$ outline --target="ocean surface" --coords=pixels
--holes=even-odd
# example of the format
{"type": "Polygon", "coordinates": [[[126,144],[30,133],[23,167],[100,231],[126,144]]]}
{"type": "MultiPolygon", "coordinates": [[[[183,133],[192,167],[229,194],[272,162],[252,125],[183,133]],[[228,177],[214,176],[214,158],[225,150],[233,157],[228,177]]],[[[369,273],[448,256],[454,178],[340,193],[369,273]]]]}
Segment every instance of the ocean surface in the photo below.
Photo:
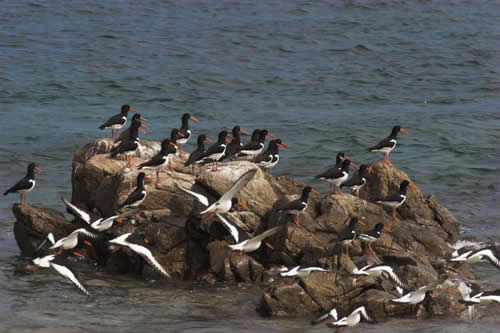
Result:
{"type": "MultiPolygon", "coordinates": [[[[334,162],[336,152],[345,151],[357,165],[383,158],[365,149],[389,134],[391,127],[398,124],[410,133],[402,136],[390,157],[395,166],[406,172],[425,194],[434,194],[458,218],[463,236],[483,236],[499,241],[500,195],[500,3],[496,1],[373,1],[29,1],[5,0],[0,2],[0,187],[3,191],[24,175],[27,163],[34,160],[44,172],[38,176],[36,189],[27,196],[30,203],[63,210],[59,197],[71,197],[71,162],[74,151],[90,141],[111,134],[96,128],[124,104],[129,104],[149,120],[150,131],[142,138],[160,140],[168,136],[171,128],[180,126],[180,116],[187,111],[201,121],[191,125],[194,135],[204,133],[214,139],[219,131],[239,124],[243,129],[266,128],[291,146],[281,150],[280,163],[272,173],[295,177],[325,192],[328,185],[315,181],[312,176],[334,162]]],[[[310,327],[307,319],[271,319],[259,317],[254,310],[261,294],[247,286],[206,288],[187,282],[160,283],[131,276],[110,276],[83,272],[83,279],[97,294],[88,300],[54,274],[28,275],[21,268],[30,260],[20,257],[14,238],[11,205],[20,198],[12,195],[0,197],[0,332],[130,332],[147,331],[236,332],[328,332],[327,327],[310,327]]],[[[373,326],[361,325],[352,332],[368,329],[373,332],[499,332],[498,305],[492,305],[492,311],[473,321],[442,318],[424,321],[394,320],[373,326]]],[[[487,287],[500,288],[499,272],[485,263],[473,267],[487,287]]],[[[193,139],[184,150],[195,149],[193,139]]]]}

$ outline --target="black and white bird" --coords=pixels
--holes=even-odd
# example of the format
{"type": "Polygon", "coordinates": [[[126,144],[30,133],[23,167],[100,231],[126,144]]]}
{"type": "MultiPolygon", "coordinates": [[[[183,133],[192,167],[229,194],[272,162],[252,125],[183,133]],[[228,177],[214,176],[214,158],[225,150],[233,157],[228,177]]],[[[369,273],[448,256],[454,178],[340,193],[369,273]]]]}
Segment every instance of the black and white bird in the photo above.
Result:
{"type": "Polygon", "coordinates": [[[400,206],[406,201],[407,191],[408,186],[414,189],[417,189],[415,185],[411,183],[407,180],[404,180],[400,185],[399,191],[391,194],[383,198],[377,199],[376,198],[375,203],[380,204],[387,207],[392,208],[392,216],[395,221],[399,221],[396,216],[396,209],[400,206]]]}
{"type": "Polygon", "coordinates": [[[180,141],[184,138],[184,134],[180,132],[180,130],[176,128],[173,128],[170,133],[170,140],[176,145],[177,149],[177,154],[181,155],[185,154],[181,151],[179,144],[180,141]]]}
{"type": "Polygon", "coordinates": [[[422,302],[426,299],[435,298],[436,296],[434,295],[432,290],[428,290],[428,286],[424,286],[414,291],[406,294],[401,297],[396,299],[392,299],[391,302],[397,303],[418,304],[422,302]]]}
{"type": "Polygon", "coordinates": [[[498,269],[500,269],[500,261],[497,255],[495,247],[491,246],[490,247],[476,250],[470,250],[466,248],[459,249],[456,257],[451,258],[450,261],[457,262],[475,263],[488,261],[498,269]]]}
{"type": "Polygon", "coordinates": [[[214,142],[205,135],[206,134],[202,134],[198,136],[197,141],[197,148],[192,152],[191,153],[188,158],[184,165],[185,166],[193,165],[192,166],[192,172],[194,176],[194,171],[195,165],[199,165],[203,161],[202,156],[205,152],[204,142],[206,141],[211,143],[214,142]]]}
{"type": "MultiPolygon", "coordinates": [[[[114,145],[112,146],[116,146],[118,145],[122,142],[127,140],[129,138],[130,134],[130,130],[133,122],[136,121],[142,121],[147,122],[147,119],[142,116],[141,114],[137,113],[135,114],[134,114],[131,120],[131,125],[125,130],[114,140],[114,145]]],[[[150,130],[148,126],[142,123],[141,122],[140,128],[142,128],[146,130],[150,130]]]]}
{"type": "Polygon", "coordinates": [[[228,245],[228,247],[235,251],[252,252],[260,248],[261,244],[263,240],[264,239],[271,236],[275,234],[282,228],[281,226],[277,226],[270,229],[254,237],[233,245],[228,245]]]}
{"type": "Polygon", "coordinates": [[[268,169],[270,174],[273,167],[277,165],[279,161],[279,147],[290,147],[280,139],[274,139],[269,142],[268,148],[262,153],[258,155],[254,158],[253,162],[264,169],[268,169]]]}
{"type": "Polygon", "coordinates": [[[347,327],[352,327],[357,325],[362,319],[370,323],[374,323],[375,319],[370,315],[369,315],[365,306],[361,306],[356,308],[353,312],[337,321],[327,324],[328,327],[333,328],[341,329],[347,327]]]}
{"type": "Polygon", "coordinates": [[[286,277],[298,277],[302,278],[307,276],[311,274],[311,273],[315,271],[324,272],[328,272],[328,270],[320,267],[304,267],[300,265],[292,268],[286,271],[282,271],[279,275],[286,277]]]}
{"type": "Polygon", "coordinates": [[[340,190],[340,185],[348,179],[349,171],[349,166],[352,165],[356,167],[349,159],[345,159],[342,163],[341,169],[334,167],[330,168],[327,170],[315,176],[316,179],[321,179],[326,181],[331,185],[332,195],[336,193],[338,188],[339,194],[343,194],[340,190]]]}
{"type": "Polygon", "coordinates": [[[398,133],[400,132],[404,134],[408,135],[408,132],[399,126],[394,126],[392,129],[391,134],[386,138],[382,140],[372,147],[368,148],[368,151],[373,152],[382,152],[384,155],[384,160],[388,165],[392,166],[392,165],[389,159],[389,154],[396,146],[397,141],[396,141],[398,133]]]}
{"type": "Polygon", "coordinates": [[[224,130],[219,133],[217,142],[216,142],[207,149],[205,153],[200,156],[200,160],[204,160],[206,161],[213,162],[212,171],[218,171],[218,162],[225,154],[227,144],[226,141],[226,137],[233,138],[233,136],[227,133],[228,132],[224,130]]]}
{"type": "Polygon", "coordinates": [[[276,209],[279,211],[285,212],[288,214],[295,216],[295,224],[300,227],[298,215],[305,211],[308,206],[308,199],[311,192],[319,195],[320,193],[309,186],[305,186],[303,190],[300,198],[299,199],[288,202],[281,206],[276,209]]]}
{"type": "Polygon", "coordinates": [[[354,174],[351,178],[348,179],[340,185],[340,188],[345,187],[351,188],[352,190],[353,195],[357,196],[359,192],[360,189],[366,185],[366,179],[365,177],[367,173],[372,173],[373,171],[368,165],[364,164],[362,164],[359,168],[358,172],[354,174]]]}
{"type": "Polygon", "coordinates": [[[178,140],[176,142],[179,148],[180,152],[182,152],[182,146],[188,142],[188,141],[191,137],[191,131],[189,128],[189,120],[191,120],[195,122],[199,122],[199,120],[188,113],[184,113],[181,119],[181,127],[179,131],[181,133],[182,133],[183,137],[178,140]]]}
{"type": "Polygon", "coordinates": [[[114,158],[121,154],[125,154],[127,160],[127,164],[130,168],[133,166],[132,159],[131,155],[135,154],[136,150],[138,149],[140,145],[138,135],[139,131],[146,133],[140,128],[141,122],[137,120],[134,120],[131,125],[129,136],[127,140],[123,141],[117,146],[113,147],[111,150],[111,157],[114,158]]]}
{"type": "Polygon", "coordinates": [[[392,231],[389,228],[384,226],[385,225],[381,223],[377,223],[373,229],[369,231],[360,233],[359,235],[359,239],[366,243],[365,244],[365,245],[372,254],[375,254],[371,246],[371,244],[379,239],[383,230],[390,232],[392,231]]]}
{"type": "Polygon", "coordinates": [[[102,130],[110,128],[112,131],[112,138],[116,137],[114,132],[115,130],[119,131],[126,123],[127,121],[128,111],[137,112],[136,110],[130,107],[130,105],[122,105],[120,113],[112,116],[104,123],[98,128],[102,130]]]}
{"type": "Polygon", "coordinates": [[[224,157],[220,159],[222,160],[229,159],[231,158],[240,152],[243,146],[242,142],[241,144],[240,133],[246,134],[244,135],[249,135],[249,133],[242,129],[238,125],[233,127],[232,132],[232,136],[234,137],[231,142],[227,145],[224,157]]]}
{"type": "Polygon", "coordinates": [[[358,236],[355,229],[357,225],[358,224],[363,225],[367,225],[357,217],[352,217],[350,220],[348,227],[339,233],[337,234],[337,238],[331,241],[339,242],[345,247],[347,256],[349,256],[349,247],[352,243],[358,236]]]}
{"type": "Polygon", "coordinates": [[[139,170],[146,169],[156,170],[156,182],[159,183],[161,182],[160,173],[161,169],[162,169],[168,165],[170,159],[176,154],[177,150],[176,145],[169,138],[162,140],[161,148],[160,152],[153,157],[153,158],[146,162],[139,165],[138,168],[139,170]]]}
{"type": "Polygon", "coordinates": [[[137,176],[137,184],[135,190],[129,194],[127,198],[120,206],[124,208],[137,207],[146,199],[147,193],[144,183],[144,179],[151,180],[149,181],[153,180],[151,178],[146,176],[144,172],[140,172],[137,176]]]}
{"type": "Polygon", "coordinates": [[[199,202],[207,208],[200,213],[200,215],[208,214],[223,213],[228,212],[232,208],[233,204],[238,204],[243,207],[245,207],[238,199],[234,198],[239,191],[248,184],[254,176],[258,169],[251,169],[242,175],[232,186],[228,191],[221,196],[219,200],[210,205],[208,198],[203,195],[187,189],[179,185],[177,185],[179,189],[191,195],[196,198],[199,202]]]}
{"type": "Polygon", "coordinates": [[[351,274],[356,275],[362,275],[375,277],[384,276],[388,278],[395,284],[400,288],[404,289],[408,289],[408,286],[401,281],[395,273],[392,267],[388,265],[384,264],[378,264],[374,265],[367,265],[359,269],[355,266],[351,274]]]}
{"type": "Polygon", "coordinates": [[[50,255],[33,259],[33,263],[38,266],[44,268],[52,268],[58,273],[62,276],[67,279],[72,283],[81,291],[85,294],[89,296],[89,293],[76,277],[74,273],[69,269],[65,265],[57,264],[53,262],[56,257],[54,254],[50,255]]]}
{"type": "Polygon", "coordinates": [[[127,239],[132,233],[127,233],[120,236],[109,241],[109,243],[127,247],[134,252],[138,254],[142,257],[155,269],[161,273],[165,276],[171,279],[170,275],[159,263],[154,257],[149,249],[144,246],[127,241],[127,239]]]}
{"type": "Polygon", "coordinates": [[[264,129],[259,131],[256,139],[246,144],[242,147],[240,152],[237,157],[238,159],[245,160],[253,160],[254,157],[261,153],[264,149],[265,141],[267,136],[270,136],[271,138],[275,138],[268,130],[264,129]]]}
{"type": "Polygon", "coordinates": [[[41,170],[34,162],[28,164],[27,170],[27,174],[13,186],[4,192],[3,194],[6,195],[10,193],[20,193],[20,203],[24,205],[28,203],[26,202],[27,196],[27,192],[32,191],[36,184],[34,171],[41,172],[41,170]]]}

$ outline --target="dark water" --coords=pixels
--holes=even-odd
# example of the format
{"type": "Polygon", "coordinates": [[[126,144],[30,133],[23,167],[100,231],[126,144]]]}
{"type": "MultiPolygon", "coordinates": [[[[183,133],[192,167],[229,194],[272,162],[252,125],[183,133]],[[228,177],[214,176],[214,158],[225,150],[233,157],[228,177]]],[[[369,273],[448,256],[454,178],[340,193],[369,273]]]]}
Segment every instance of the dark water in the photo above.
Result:
{"type": "MultiPolygon", "coordinates": [[[[500,121],[500,4],[495,1],[107,1],[6,1],[0,2],[0,109],[2,136],[0,143],[0,188],[4,189],[24,174],[27,161],[36,161],[44,171],[28,201],[45,206],[60,208],[59,196],[71,196],[71,159],[74,151],[89,141],[107,135],[96,127],[127,102],[151,120],[147,139],[163,139],[180,121],[180,114],[189,112],[201,120],[192,126],[195,135],[205,133],[214,138],[219,130],[239,124],[246,130],[265,127],[289,144],[291,149],[281,151],[282,158],[274,173],[296,177],[326,191],[326,185],[312,182],[312,176],[332,162],[336,151],[345,151],[357,164],[382,158],[364,149],[387,134],[394,123],[403,126],[411,135],[402,137],[390,160],[406,172],[425,193],[433,193],[458,217],[464,234],[488,236],[498,240],[499,201],[500,121]]],[[[88,301],[54,275],[32,276],[18,272],[27,261],[20,257],[13,237],[10,204],[19,199],[15,196],[1,197],[0,209],[0,329],[8,331],[133,331],[149,329],[199,331],[326,331],[324,327],[310,329],[306,320],[271,320],[258,317],[254,311],[259,293],[233,288],[203,288],[189,284],[158,284],[133,278],[83,274],[96,296],[88,301]]],[[[498,320],[488,316],[478,321],[425,321],[425,332],[496,331],[498,320]]],[[[375,331],[420,332],[424,323],[400,319],[368,328],[375,331]]],[[[497,272],[483,264],[474,268],[490,286],[500,286],[497,272]]]]}

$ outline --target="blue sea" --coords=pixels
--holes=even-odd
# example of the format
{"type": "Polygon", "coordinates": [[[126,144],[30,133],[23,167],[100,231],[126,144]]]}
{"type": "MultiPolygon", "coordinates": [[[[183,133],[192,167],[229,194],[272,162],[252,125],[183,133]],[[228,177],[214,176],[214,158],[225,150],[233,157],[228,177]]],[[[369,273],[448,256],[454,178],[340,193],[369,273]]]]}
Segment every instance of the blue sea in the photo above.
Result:
{"type": "MultiPolygon", "coordinates": [[[[31,1],[5,0],[0,2],[0,111],[2,135],[0,142],[0,187],[2,192],[25,174],[26,165],[34,160],[44,172],[38,176],[36,189],[27,196],[30,203],[62,210],[59,196],[71,197],[71,163],[74,152],[88,142],[111,134],[96,128],[124,104],[129,104],[149,120],[150,131],[142,138],[158,141],[168,136],[171,128],[180,126],[180,116],[187,111],[201,121],[190,125],[195,136],[204,133],[214,140],[219,131],[239,124],[243,129],[266,128],[291,147],[280,151],[281,159],[273,174],[294,177],[327,192],[327,185],[313,180],[313,176],[334,162],[336,152],[343,151],[357,164],[369,163],[382,158],[380,154],[368,153],[365,149],[388,135],[393,125],[401,125],[410,135],[400,135],[397,147],[390,157],[394,165],[406,172],[425,194],[434,194],[458,219],[464,236],[483,236],[499,241],[500,193],[500,1],[412,1],[408,0],[322,1],[148,1],[31,1]]],[[[134,278],[87,274],[84,279],[100,290],[100,296],[87,300],[54,275],[34,276],[21,273],[28,260],[20,257],[14,238],[11,205],[20,199],[14,194],[0,198],[0,332],[146,331],[228,332],[232,331],[327,332],[327,327],[310,327],[307,319],[266,319],[254,313],[260,292],[238,288],[203,288],[187,283],[158,288],[154,283],[134,278]]],[[[498,332],[499,316],[485,315],[477,321],[438,319],[428,321],[398,320],[358,328],[379,332],[498,332]]],[[[487,287],[500,288],[499,271],[481,264],[473,267],[487,287]]],[[[194,150],[194,139],[184,149],[194,150]]],[[[493,304],[491,313],[498,313],[498,305],[493,304]]]]}

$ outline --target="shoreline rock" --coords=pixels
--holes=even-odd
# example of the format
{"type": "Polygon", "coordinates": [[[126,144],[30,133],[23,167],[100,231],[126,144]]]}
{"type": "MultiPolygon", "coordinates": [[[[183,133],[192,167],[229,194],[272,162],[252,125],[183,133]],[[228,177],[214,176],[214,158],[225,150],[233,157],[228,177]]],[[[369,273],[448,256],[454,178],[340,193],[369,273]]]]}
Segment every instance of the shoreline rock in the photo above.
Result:
{"type": "MultiPolygon", "coordinates": [[[[459,240],[458,222],[433,195],[425,196],[418,190],[409,189],[406,203],[397,210],[401,222],[393,221],[389,211],[369,201],[399,188],[399,183],[409,177],[402,171],[378,161],[371,166],[375,173],[368,176],[368,183],[360,192],[360,196],[324,194],[310,197],[307,210],[299,216],[300,227],[293,224],[293,217],[277,210],[281,203],[298,198],[305,184],[284,176],[276,177],[264,173],[251,162],[230,162],[221,164],[222,171],[191,175],[191,168],[182,166],[188,156],[176,157],[173,162],[173,171],[161,171],[162,184],[147,184],[147,197],[138,209],[120,209],[119,204],[134,187],[138,170],[127,168],[124,160],[114,160],[109,157],[112,139],[102,139],[86,145],[75,153],[73,161],[72,186],[72,202],[82,208],[109,216],[119,212],[124,223],[114,225],[107,235],[113,238],[128,231],[151,240],[148,245],[156,259],[176,279],[195,280],[226,283],[254,283],[263,286],[263,294],[257,310],[262,314],[273,316],[307,316],[327,310],[335,304],[350,304],[369,301],[378,321],[415,310],[403,304],[392,304],[389,300],[400,296],[388,279],[349,275],[354,266],[390,261],[407,263],[398,265],[397,274],[413,290],[427,283],[434,283],[439,296],[429,308],[430,313],[442,315],[458,314],[466,308],[458,302],[460,292],[448,279],[464,280],[473,277],[465,264],[457,268],[446,262],[451,253],[447,243],[459,240]],[[236,196],[247,208],[236,208],[225,216],[239,229],[244,240],[277,225],[283,225],[283,230],[265,240],[273,247],[263,246],[251,254],[242,254],[228,250],[227,245],[235,243],[218,218],[198,215],[205,208],[188,194],[179,190],[178,185],[206,195],[210,202],[214,201],[230,187],[245,171],[258,168],[254,177],[236,196]],[[368,254],[357,239],[350,249],[351,258],[346,256],[342,247],[334,242],[338,233],[346,228],[352,215],[358,217],[367,224],[357,230],[368,231],[381,222],[393,231],[383,234],[372,246],[377,255],[368,254]],[[279,266],[293,267],[298,264],[325,267],[329,272],[314,272],[289,284],[279,273],[279,266]]],[[[23,255],[33,256],[35,247],[49,232],[53,232],[57,239],[68,234],[77,225],[68,221],[58,211],[30,206],[13,205],[16,221],[14,229],[18,245],[23,255]]],[[[111,253],[105,244],[101,253],[88,251],[89,257],[110,272],[132,273],[158,277],[156,273],[135,254],[125,250],[111,253]]],[[[159,142],[141,141],[142,148],[136,158],[136,165],[153,156],[160,148],[159,142]]]]}

